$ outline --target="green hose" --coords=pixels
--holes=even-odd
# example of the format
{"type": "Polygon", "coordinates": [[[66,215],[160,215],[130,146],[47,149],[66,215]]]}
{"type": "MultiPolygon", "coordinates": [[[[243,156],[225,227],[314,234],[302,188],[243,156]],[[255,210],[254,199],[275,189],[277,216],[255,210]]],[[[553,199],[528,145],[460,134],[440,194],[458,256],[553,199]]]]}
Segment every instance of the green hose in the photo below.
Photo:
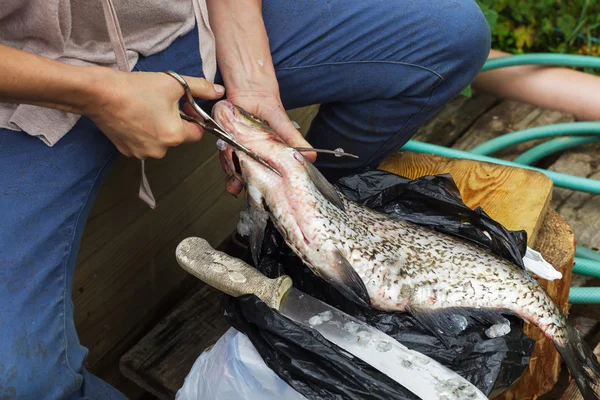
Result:
{"type": "Polygon", "coordinates": [[[570,175],[519,164],[501,159],[471,153],[459,150],[418,141],[410,140],[402,147],[402,150],[415,152],[435,154],[447,157],[468,159],[504,165],[532,170],[545,174],[553,181],[556,186],[582,191],[594,194],[600,194],[600,180],[594,180],[570,175]]]}
{"type": "Polygon", "coordinates": [[[520,155],[512,161],[518,164],[530,165],[549,155],[563,150],[581,145],[600,141],[600,135],[597,136],[566,137],[552,140],[533,147],[520,155]]]}
{"type": "Polygon", "coordinates": [[[522,65],[546,65],[600,68],[600,57],[582,55],[543,53],[534,53],[532,54],[523,54],[503,56],[487,60],[481,71],[486,71],[499,68],[522,65]]]}
{"type": "Polygon", "coordinates": [[[600,287],[574,287],[570,289],[569,298],[569,302],[573,304],[600,304],[600,287]]]}
{"type": "Polygon", "coordinates": [[[600,277],[600,262],[583,258],[575,257],[575,264],[572,271],[576,273],[589,276],[600,277]]]}
{"type": "Polygon", "coordinates": [[[576,248],[576,257],[583,258],[590,260],[599,261],[600,263],[600,253],[597,252],[579,245],[577,245],[576,248]]]}
{"type": "Polygon", "coordinates": [[[525,142],[531,140],[557,136],[584,135],[600,135],[600,122],[572,122],[568,123],[561,123],[536,127],[513,132],[495,138],[481,144],[468,151],[474,154],[488,155],[515,144],[525,142]]]}

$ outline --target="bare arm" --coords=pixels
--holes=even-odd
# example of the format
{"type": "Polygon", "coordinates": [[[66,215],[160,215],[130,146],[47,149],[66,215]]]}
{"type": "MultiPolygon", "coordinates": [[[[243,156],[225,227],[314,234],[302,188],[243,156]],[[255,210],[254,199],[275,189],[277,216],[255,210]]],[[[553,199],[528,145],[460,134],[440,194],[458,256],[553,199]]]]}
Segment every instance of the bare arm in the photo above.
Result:
{"type": "MultiPolygon", "coordinates": [[[[482,92],[486,92],[499,97],[521,101],[551,109],[556,109],[571,113],[581,120],[600,120],[600,77],[566,68],[540,65],[523,65],[496,69],[480,73],[473,82],[473,88],[482,92]]],[[[511,54],[491,49],[489,59],[504,56],[510,56],[511,54]]]]}
{"type": "MultiPolygon", "coordinates": [[[[216,40],[217,61],[228,93],[228,98],[235,104],[268,121],[272,128],[290,145],[300,147],[311,147],[293,125],[286,113],[281,101],[278,83],[270,51],[269,42],[262,15],[262,0],[207,0],[210,21],[216,40]]],[[[228,182],[227,187],[230,192],[236,194],[241,191],[241,183],[232,178],[228,182]]],[[[304,154],[310,161],[314,161],[317,155],[313,152],[304,154]]]]}
{"type": "MultiPolygon", "coordinates": [[[[89,116],[123,154],[144,159],[149,157],[162,158],[169,147],[182,143],[199,141],[204,133],[199,126],[182,120],[178,113],[178,101],[184,93],[179,83],[171,77],[161,73],[146,73],[122,72],[103,67],[86,67],[70,65],[6,46],[0,44],[0,102],[31,104],[89,116]]],[[[223,93],[218,93],[213,85],[201,78],[185,77],[196,97],[208,99],[219,99],[223,93]]]]}
{"type": "Polygon", "coordinates": [[[291,123],[281,103],[278,84],[270,50],[268,38],[262,15],[262,0],[207,0],[211,25],[216,38],[217,59],[227,90],[229,99],[261,117],[268,120],[273,127],[288,143],[298,146],[308,147],[309,145],[291,123]]]}
{"type": "Polygon", "coordinates": [[[226,87],[240,91],[270,91],[270,94],[278,93],[278,87],[267,35],[261,12],[262,0],[207,0],[211,25],[216,38],[216,46],[218,62],[226,87]]]}
{"type": "Polygon", "coordinates": [[[69,65],[30,53],[18,50],[4,45],[0,45],[0,57],[3,61],[0,65],[0,101],[7,103],[20,103],[36,105],[82,114],[86,104],[100,91],[103,69],[94,67],[84,68],[69,65]]]}

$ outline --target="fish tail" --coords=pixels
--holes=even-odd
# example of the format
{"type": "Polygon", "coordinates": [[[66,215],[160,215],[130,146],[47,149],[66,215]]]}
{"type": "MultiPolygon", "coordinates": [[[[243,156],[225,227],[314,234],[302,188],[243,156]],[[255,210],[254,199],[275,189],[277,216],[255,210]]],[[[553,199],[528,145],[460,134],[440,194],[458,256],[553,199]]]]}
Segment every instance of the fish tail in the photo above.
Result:
{"type": "Polygon", "coordinates": [[[555,341],[555,346],[562,357],[578,387],[585,400],[595,400],[600,399],[600,364],[592,350],[581,337],[577,330],[564,319],[566,332],[563,340],[559,342],[555,341]]]}

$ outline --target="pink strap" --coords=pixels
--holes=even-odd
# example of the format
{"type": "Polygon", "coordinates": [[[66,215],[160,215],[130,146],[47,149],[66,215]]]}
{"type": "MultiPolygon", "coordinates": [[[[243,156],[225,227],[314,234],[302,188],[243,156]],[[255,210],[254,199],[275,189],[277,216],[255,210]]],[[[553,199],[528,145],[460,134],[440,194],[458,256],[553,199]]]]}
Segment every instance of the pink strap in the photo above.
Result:
{"type": "MultiPolygon", "coordinates": [[[[200,54],[202,61],[204,76],[208,81],[213,82],[215,77],[217,68],[215,38],[209,23],[208,12],[205,0],[192,0],[194,8],[198,29],[200,48],[200,54]]],[[[116,58],[118,68],[122,71],[130,71],[126,50],[122,33],[119,24],[115,8],[112,0],[102,0],[106,23],[109,36],[116,58]]],[[[153,210],[156,206],[156,201],[153,195],[145,173],[145,165],[144,160],[141,160],[141,179],[139,193],[139,198],[146,202],[153,210]]]]}
{"type": "Polygon", "coordinates": [[[115,54],[118,67],[121,71],[129,72],[130,70],[126,53],[126,50],[121,30],[119,24],[115,8],[112,0],[103,0],[102,3],[109,36],[115,54]]]}
{"type": "MultiPolygon", "coordinates": [[[[129,72],[130,69],[123,37],[119,24],[114,5],[112,0],[103,0],[102,3],[109,36],[116,58],[118,68],[122,71],[129,72]]],[[[146,176],[145,171],[145,161],[141,159],[141,178],[138,196],[152,208],[156,208],[156,202],[146,176]]]]}
{"type": "Polygon", "coordinates": [[[202,62],[203,72],[206,80],[213,83],[215,77],[217,68],[216,53],[215,39],[209,22],[207,6],[205,0],[193,0],[194,8],[196,16],[200,46],[199,50],[202,62]]]}

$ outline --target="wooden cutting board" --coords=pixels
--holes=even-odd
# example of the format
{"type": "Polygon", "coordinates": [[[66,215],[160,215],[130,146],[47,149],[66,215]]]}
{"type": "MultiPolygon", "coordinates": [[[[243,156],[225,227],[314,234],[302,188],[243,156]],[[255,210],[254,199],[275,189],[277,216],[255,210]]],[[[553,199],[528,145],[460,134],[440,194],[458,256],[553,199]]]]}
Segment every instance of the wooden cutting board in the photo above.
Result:
{"type": "MultiPolygon", "coordinates": [[[[495,220],[511,230],[525,229],[528,234],[528,245],[541,253],[544,258],[563,274],[563,279],[551,281],[537,279],[540,283],[566,315],[568,311],[568,300],[575,247],[575,239],[571,227],[550,206],[553,182],[542,173],[524,169],[470,160],[454,159],[412,152],[403,152],[388,157],[378,168],[412,179],[427,175],[450,173],[456,183],[465,204],[472,208],[479,206],[495,220]]],[[[526,324],[524,333],[537,342],[530,359],[529,367],[513,387],[493,399],[495,400],[532,400],[550,391],[558,379],[561,366],[561,359],[552,342],[545,337],[534,325],[526,324]]]]}
{"type": "Polygon", "coordinates": [[[479,206],[493,219],[504,225],[507,229],[514,230],[525,229],[528,235],[528,243],[530,247],[535,242],[544,217],[548,209],[552,195],[553,183],[546,175],[536,171],[470,160],[448,158],[426,154],[409,152],[403,152],[389,157],[380,164],[379,168],[411,179],[415,179],[422,176],[450,173],[456,183],[463,198],[464,203],[471,208],[479,206]]]}

